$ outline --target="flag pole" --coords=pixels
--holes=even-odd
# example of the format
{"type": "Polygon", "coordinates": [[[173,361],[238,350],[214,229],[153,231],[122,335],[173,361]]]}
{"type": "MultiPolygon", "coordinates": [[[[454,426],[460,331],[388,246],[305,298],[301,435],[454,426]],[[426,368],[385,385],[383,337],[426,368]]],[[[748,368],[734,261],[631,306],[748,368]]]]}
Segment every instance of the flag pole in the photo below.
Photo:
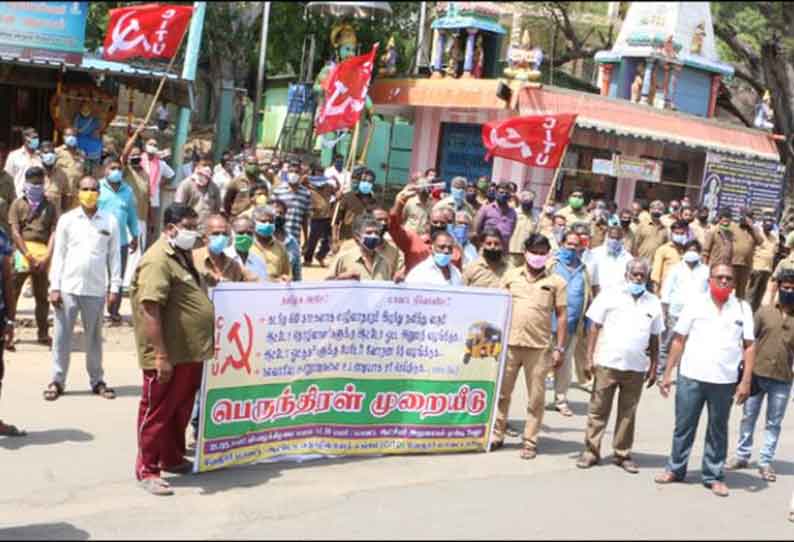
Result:
{"type": "Polygon", "coordinates": [[[573,131],[575,127],[575,119],[572,123],[568,133],[568,138],[559,163],[556,169],[548,192],[546,198],[544,209],[550,204],[553,198],[561,169],[569,147],[573,131]]]}
{"type": "Polygon", "coordinates": [[[131,136],[129,136],[122,152],[121,159],[125,160],[135,141],[147,124],[154,110],[155,105],[158,101],[160,95],[173,66],[187,34],[187,29],[182,35],[176,50],[167,67],[161,79],[145,117],[131,136]]]}

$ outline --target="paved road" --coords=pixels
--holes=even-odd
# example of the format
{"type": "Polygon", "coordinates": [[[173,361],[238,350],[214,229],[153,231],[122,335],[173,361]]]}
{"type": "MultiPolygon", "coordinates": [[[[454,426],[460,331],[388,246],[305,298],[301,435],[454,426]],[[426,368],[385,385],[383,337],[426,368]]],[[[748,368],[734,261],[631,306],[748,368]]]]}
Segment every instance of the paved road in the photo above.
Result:
{"type": "MultiPolygon", "coordinates": [[[[129,328],[106,332],[106,369],[108,380],[121,396],[109,402],[89,394],[82,353],[75,353],[67,395],[52,404],[43,401],[40,394],[49,377],[49,352],[26,341],[10,357],[0,412],[3,418],[26,427],[30,435],[26,439],[0,439],[0,539],[33,538],[322,538],[606,538],[793,539],[794,525],[786,521],[788,503],[794,484],[794,416],[786,419],[778,455],[778,483],[765,484],[754,470],[727,474],[732,496],[723,500],[712,495],[698,483],[704,429],[701,425],[688,483],[659,488],[651,478],[664,464],[671,440],[673,403],[652,390],[643,397],[639,412],[636,454],[642,472],[632,476],[608,463],[584,472],[574,467],[583,437],[587,395],[574,389],[571,396],[575,417],[568,419],[547,411],[537,460],[526,462],[518,458],[517,438],[496,453],[312,461],[301,464],[258,465],[212,473],[171,478],[178,496],[160,499],[146,494],[134,484],[135,426],[139,381],[129,328]]],[[[511,409],[513,420],[520,421],[525,394],[519,388],[511,409]]],[[[731,448],[740,410],[733,409],[731,448]]],[[[34,330],[23,330],[23,338],[33,340],[34,330]]],[[[611,434],[603,441],[608,455],[611,434]]]]}

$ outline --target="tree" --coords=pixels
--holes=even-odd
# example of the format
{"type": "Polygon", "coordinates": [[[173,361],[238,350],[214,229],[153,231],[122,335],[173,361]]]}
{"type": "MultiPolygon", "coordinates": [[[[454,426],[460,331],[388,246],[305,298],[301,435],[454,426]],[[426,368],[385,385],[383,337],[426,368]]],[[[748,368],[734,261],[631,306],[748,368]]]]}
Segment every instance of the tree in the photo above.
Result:
{"type": "Polygon", "coordinates": [[[733,86],[744,85],[752,89],[759,98],[767,88],[770,92],[775,113],[775,133],[782,134],[786,140],[777,142],[778,150],[786,169],[785,173],[783,225],[785,230],[794,229],[794,149],[791,142],[794,131],[794,41],[790,33],[794,19],[794,2],[714,2],[714,31],[720,41],[719,46],[724,57],[735,64],[737,81],[733,86]]]}

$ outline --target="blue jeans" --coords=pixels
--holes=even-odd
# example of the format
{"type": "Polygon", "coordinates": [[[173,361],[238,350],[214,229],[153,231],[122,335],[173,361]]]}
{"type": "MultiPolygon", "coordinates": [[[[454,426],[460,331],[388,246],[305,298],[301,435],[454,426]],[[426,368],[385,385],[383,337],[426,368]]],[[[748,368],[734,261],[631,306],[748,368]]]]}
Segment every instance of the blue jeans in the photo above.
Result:
{"type": "Polygon", "coordinates": [[[732,383],[728,384],[709,383],[691,379],[679,374],[677,379],[675,403],[675,424],[671,454],[666,467],[679,480],[683,480],[686,475],[688,462],[701,413],[705,404],[708,412],[708,421],[702,468],[702,478],[704,485],[709,486],[716,481],[722,481],[724,477],[723,469],[727,453],[727,445],[728,423],[732,401],[736,385],[732,383]]]}
{"type": "Polygon", "coordinates": [[[750,460],[753,442],[753,434],[760,411],[764,396],[767,395],[766,424],[764,434],[764,443],[760,453],[759,467],[769,466],[774,457],[779,438],[782,420],[785,413],[792,385],[791,383],[758,376],[754,376],[760,386],[761,392],[747,399],[743,407],[743,415],[740,426],[740,434],[736,454],[739,459],[750,460]]]}

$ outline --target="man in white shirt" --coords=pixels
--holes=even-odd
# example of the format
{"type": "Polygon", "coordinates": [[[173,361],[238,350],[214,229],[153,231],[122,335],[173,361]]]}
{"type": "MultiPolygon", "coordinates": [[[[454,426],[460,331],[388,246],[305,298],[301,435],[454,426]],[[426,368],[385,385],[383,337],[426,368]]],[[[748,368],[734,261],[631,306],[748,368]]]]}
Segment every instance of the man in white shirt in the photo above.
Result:
{"type": "Polygon", "coordinates": [[[709,267],[701,262],[702,245],[696,240],[692,240],[685,245],[682,260],[672,268],[669,275],[664,282],[661,293],[662,308],[665,316],[665,331],[662,337],[662,342],[660,352],[660,362],[657,368],[657,377],[661,376],[665,368],[671,342],[674,335],[673,331],[685,304],[708,292],[709,267]]]}
{"type": "Polygon", "coordinates": [[[437,231],[432,236],[432,250],[431,255],[411,269],[404,281],[408,284],[426,284],[444,286],[463,286],[462,275],[455,265],[452,265],[451,260],[455,242],[452,236],[445,231],[437,231]]]}
{"type": "Polygon", "coordinates": [[[710,269],[709,293],[687,303],[680,314],[660,390],[663,397],[668,396],[672,382],[672,375],[680,359],[681,365],[676,387],[675,408],[676,419],[671,453],[665,471],[655,477],[656,483],[662,484],[683,481],[701,413],[704,407],[708,405],[708,422],[702,468],[702,483],[718,496],[726,496],[730,493],[724,481],[724,468],[727,451],[728,424],[732,401],[742,405],[749,395],[755,357],[753,315],[749,304],[736,298],[733,292],[735,283],[733,266],[718,263],[710,269]],[[743,374],[739,380],[739,366],[744,361],[743,374]]]}
{"type": "Polygon", "coordinates": [[[23,141],[23,145],[19,148],[9,153],[6,159],[4,169],[14,180],[16,194],[23,194],[23,190],[25,181],[25,173],[27,169],[33,166],[44,167],[38,154],[39,140],[37,131],[33,127],[29,127],[22,130],[23,141]]]}
{"type": "Polygon", "coordinates": [[[323,175],[328,179],[334,182],[336,191],[346,192],[350,185],[350,172],[343,168],[343,157],[339,154],[335,154],[334,157],[333,162],[329,167],[325,169],[323,175]]]}
{"type": "Polygon", "coordinates": [[[223,152],[219,163],[214,166],[212,181],[219,188],[221,195],[221,200],[222,202],[226,192],[226,185],[237,175],[234,171],[234,165],[233,154],[228,150],[223,152]]]}
{"type": "Polygon", "coordinates": [[[108,399],[115,399],[115,392],[105,384],[102,363],[102,315],[107,289],[107,270],[110,269],[110,305],[118,300],[122,283],[119,227],[113,216],[98,209],[99,183],[92,177],[85,177],[80,181],[78,197],[81,206],[61,216],[56,228],[50,272],[50,301],[55,309],[55,329],[53,349],[53,372],[52,381],[44,393],[45,400],[56,400],[64,391],[69,365],[73,331],[78,312],[83,325],[85,340],[86,364],[93,393],[108,399]]]}
{"type": "Polygon", "coordinates": [[[479,253],[476,246],[470,242],[471,218],[465,211],[457,211],[454,216],[454,225],[452,229],[452,234],[459,246],[462,254],[462,263],[463,267],[475,261],[479,258],[479,253]]]}
{"type": "Polygon", "coordinates": [[[588,468],[598,463],[602,438],[610,416],[614,395],[618,392],[618,409],[613,436],[614,462],[629,473],[636,473],[640,470],[630,456],[633,443],[636,414],[644,381],[651,387],[655,382],[659,348],[659,335],[664,329],[661,304],[657,296],[645,290],[651,268],[645,260],[633,259],[627,265],[625,275],[626,282],[623,287],[606,289],[596,297],[586,314],[592,322],[588,337],[586,372],[594,374],[594,385],[590,400],[584,450],[576,465],[581,468],[588,468]],[[650,362],[646,353],[650,344],[650,362]]]}
{"type": "Polygon", "coordinates": [[[631,254],[625,250],[623,241],[624,231],[619,225],[608,226],[607,238],[604,244],[590,251],[589,262],[586,264],[590,273],[591,282],[594,296],[601,291],[613,287],[623,287],[625,283],[624,273],[627,265],[632,259],[631,254]]]}

